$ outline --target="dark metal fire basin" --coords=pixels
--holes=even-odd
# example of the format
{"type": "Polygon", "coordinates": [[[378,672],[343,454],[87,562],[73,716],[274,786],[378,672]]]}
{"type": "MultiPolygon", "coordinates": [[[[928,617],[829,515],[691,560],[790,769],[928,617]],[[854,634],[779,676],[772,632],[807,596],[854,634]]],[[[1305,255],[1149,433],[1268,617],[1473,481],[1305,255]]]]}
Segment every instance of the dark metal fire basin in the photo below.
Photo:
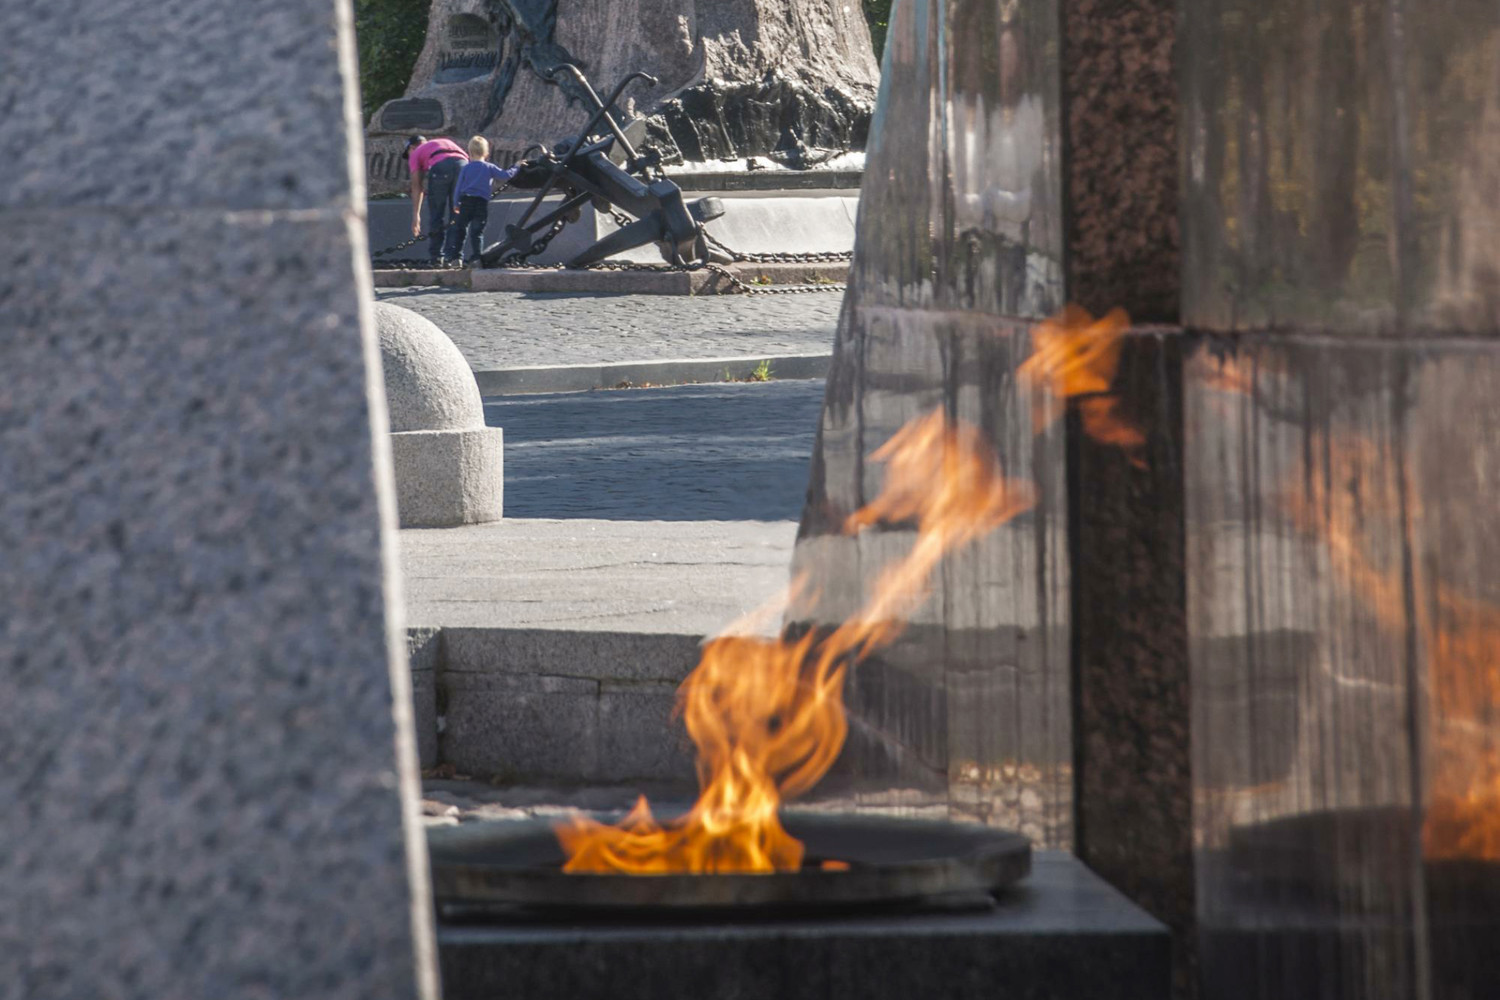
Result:
{"type": "Polygon", "coordinates": [[[766,874],[656,875],[566,874],[560,869],[564,859],[549,821],[497,821],[429,829],[429,844],[436,901],[448,912],[520,909],[605,914],[627,911],[671,911],[729,910],[738,913],[797,913],[890,907],[896,909],[966,909],[992,904],[992,894],[1029,875],[1031,863],[1030,841],[1016,834],[975,825],[863,815],[787,812],[781,818],[786,830],[805,844],[806,858],[801,871],[766,874]],[[824,860],[845,862],[848,870],[822,870],[824,860]]]}

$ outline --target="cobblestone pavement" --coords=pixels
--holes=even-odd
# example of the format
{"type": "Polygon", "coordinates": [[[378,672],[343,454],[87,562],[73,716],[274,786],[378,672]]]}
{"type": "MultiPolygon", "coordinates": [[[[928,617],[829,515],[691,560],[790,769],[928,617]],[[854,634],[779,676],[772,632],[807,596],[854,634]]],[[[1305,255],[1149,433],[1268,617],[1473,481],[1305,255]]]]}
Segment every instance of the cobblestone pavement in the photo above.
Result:
{"type": "Polygon", "coordinates": [[[376,290],[377,299],[410,308],[432,320],[452,338],[477,372],[525,366],[551,366],[727,357],[819,355],[831,352],[842,296],[836,292],[777,296],[726,296],[591,295],[491,292],[419,287],[376,290]]]}
{"type": "Polygon", "coordinates": [[[757,383],[735,383],[492,398],[486,400],[486,422],[505,429],[505,514],[516,518],[592,518],[610,520],[799,520],[824,390],[822,380],[757,383]]]}

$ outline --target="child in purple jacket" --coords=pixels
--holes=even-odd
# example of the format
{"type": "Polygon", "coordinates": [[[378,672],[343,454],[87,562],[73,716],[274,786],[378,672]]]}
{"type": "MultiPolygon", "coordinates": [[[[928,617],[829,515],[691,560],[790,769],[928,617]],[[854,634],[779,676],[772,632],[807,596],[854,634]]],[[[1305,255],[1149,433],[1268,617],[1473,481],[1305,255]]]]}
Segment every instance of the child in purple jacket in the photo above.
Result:
{"type": "Polygon", "coordinates": [[[469,162],[463,167],[453,188],[451,202],[452,212],[443,255],[449,262],[459,262],[460,250],[467,233],[467,253],[463,259],[471,262],[479,257],[482,247],[482,238],[487,220],[489,206],[495,181],[508,182],[516,173],[516,167],[502,169],[488,162],[490,150],[488,141],[482,136],[473,136],[468,143],[469,162]]]}

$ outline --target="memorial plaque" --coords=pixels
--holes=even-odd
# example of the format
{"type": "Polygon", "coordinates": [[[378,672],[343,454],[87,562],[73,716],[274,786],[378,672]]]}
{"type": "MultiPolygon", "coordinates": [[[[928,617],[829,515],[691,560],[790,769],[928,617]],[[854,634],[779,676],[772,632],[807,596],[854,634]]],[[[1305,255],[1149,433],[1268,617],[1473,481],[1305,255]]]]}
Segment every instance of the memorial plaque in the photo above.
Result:
{"type": "Polygon", "coordinates": [[[456,14],[447,21],[447,47],[439,54],[438,67],[433,79],[435,83],[457,83],[487,76],[495,69],[499,61],[498,34],[486,19],[472,14],[456,14]]]}
{"type": "Polygon", "coordinates": [[[427,98],[401,100],[390,104],[381,113],[380,122],[383,129],[390,131],[429,130],[438,130],[444,128],[445,116],[442,104],[438,100],[427,98]]]}
{"type": "Polygon", "coordinates": [[[447,34],[449,48],[454,50],[483,49],[493,48],[497,40],[496,34],[489,22],[485,18],[471,14],[457,14],[449,19],[447,34]]]}

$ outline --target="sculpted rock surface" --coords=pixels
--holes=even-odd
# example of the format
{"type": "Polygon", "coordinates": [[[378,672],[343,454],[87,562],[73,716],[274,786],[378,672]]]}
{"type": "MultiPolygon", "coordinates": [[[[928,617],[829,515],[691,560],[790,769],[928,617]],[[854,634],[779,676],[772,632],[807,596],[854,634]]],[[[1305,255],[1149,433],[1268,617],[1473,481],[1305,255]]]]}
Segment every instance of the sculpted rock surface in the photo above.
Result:
{"type": "Polygon", "coordinates": [[[391,427],[391,444],[399,519],[401,527],[448,527],[501,519],[503,510],[503,430],[485,427],[482,401],[471,369],[453,342],[434,323],[407,309],[387,303],[375,303],[375,313],[391,427]]]}
{"type": "Polygon", "coordinates": [[[382,358],[391,431],[450,430],[485,426],[482,402],[472,371],[454,342],[431,321],[408,309],[379,301],[374,308],[382,358]]]}
{"type": "Polygon", "coordinates": [[[378,109],[368,127],[366,149],[371,194],[405,190],[409,180],[401,147],[409,134],[489,137],[497,164],[513,163],[533,144],[550,145],[579,130],[587,118],[579,86],[565,75],[549,81],[550,68],[567,61],[580,66],[604,96],[629,73],[640,69],[657,77],[658,85],[632,84],[617,106],[625,116],[646,118],[649,142],[662,150],[668,163],[769,156],[793,168],[808,167],[835,153],[863,149],[879,75],[861,5],[835,0],[433,0],[426,43],[405,96],[378,109]]]}

